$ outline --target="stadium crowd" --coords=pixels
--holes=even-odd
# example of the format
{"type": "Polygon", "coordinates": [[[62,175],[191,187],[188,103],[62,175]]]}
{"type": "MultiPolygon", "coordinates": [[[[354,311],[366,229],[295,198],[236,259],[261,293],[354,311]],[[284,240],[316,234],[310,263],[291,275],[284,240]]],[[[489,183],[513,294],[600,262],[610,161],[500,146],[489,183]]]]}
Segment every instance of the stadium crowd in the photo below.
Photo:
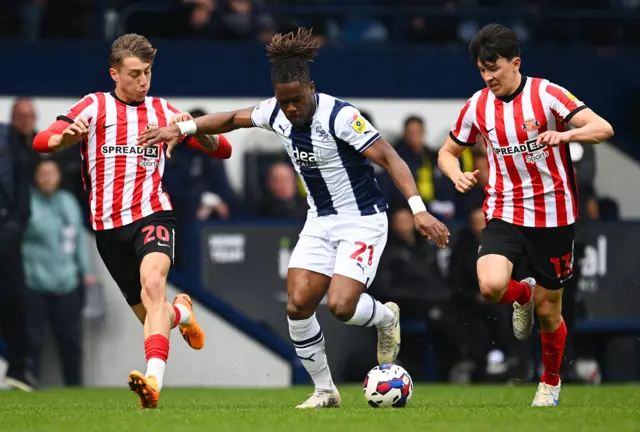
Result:
{"type": "Polygon", "coordinates": [[[640,5],[637,0],[593,0],[586,2],[570,0],[304,0],[159,0],[152,2],[129,0],[63,0],[52,2],[44,0],[26,0],[22,2],[8,2],[0,19],[0,38],[22,38],[28,40],[43,38],[111,38],[115,33],[140,32],[151,38],[186,39],[196,38],[222,41],[265,42],[276,32],[286,31],[301,25],[314,27],[317,36],[323,43],[347,45],[397,43],[401,41],[413,44],[466,44],[481,26],[496,19],[496,10],[509,11],[503,18],[518,34],[522,43],[573,43],[579,40],[583,43],[600,46],[637,46],[640,42],[640,34],[635,23],[640,5]],[[354,13],[357,7],[365,9],[366,13],[354,13]]]}

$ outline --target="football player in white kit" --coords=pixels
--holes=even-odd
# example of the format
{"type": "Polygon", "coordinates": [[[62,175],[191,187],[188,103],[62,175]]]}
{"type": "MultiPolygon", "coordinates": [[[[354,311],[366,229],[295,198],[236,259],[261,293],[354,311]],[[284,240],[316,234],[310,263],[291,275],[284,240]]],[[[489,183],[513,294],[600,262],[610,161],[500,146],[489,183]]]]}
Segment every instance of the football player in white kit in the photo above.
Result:
{"type": "Polygon", "coordinates": [[[378,333],[378,363],[391,363],[396,359],[400,346],[399,307],[394,303],[381,304],[365,292],[375,277],[379,261],[387,240],[388,222],[386,214],[387,204],[379,189],[367,159],[386,169],[409,202],[415,216],[415,228],[443,248],[448,242],[449,232],[444,225],[427,212],[410,171],[405,163],[372,125],[367,122],[353,106],[326,94],[316,93],[314,83],[310,80],[308,64],[316,54],[318,48],[309,30],[299,28],[297,32],[275,36],[267,48],[272,64],[271,77],[276,96],[253,107],[230,112],[210,114],[193,120],[187,115],[175,125],[143,132],[138,141],[145,146],[164,141],[169,147],[167,154],[186,135],[198,133],[219,134],[242,128],[259,127],[275,133],[280,138],[308,193],[309,214],[290,261],[287,280],[288,299],[287,310],[290,335],[298,356],[313,379],[316,391],[297,408],[340,407],[340,396],[333,382],[326,358],[324,336],[314,313],[319,303],[328,292],[328,307],[332,314],[344,323],[366,327],[376,325],[378,333]]]}

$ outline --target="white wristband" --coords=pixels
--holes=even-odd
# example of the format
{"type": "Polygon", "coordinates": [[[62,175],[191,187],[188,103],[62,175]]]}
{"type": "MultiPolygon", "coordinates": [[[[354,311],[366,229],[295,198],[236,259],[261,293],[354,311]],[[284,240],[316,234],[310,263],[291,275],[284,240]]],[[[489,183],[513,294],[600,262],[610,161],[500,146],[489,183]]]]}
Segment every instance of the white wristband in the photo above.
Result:
{"type": "Polygon", "coordinates": [[[421,197],[419,196],[413,196],[408,199],[408,203],[414,215],[417,213],[427,211],[426,207],[421,197]]]}
{"type": "Polygon", "coordinates": [[[178,122],[176,123],[180,130],[181,135],[192,135],[196,133],[197,129],[197,128],[196,124],[194,120],[187,120],[189,121],[184,121],[178,122]]]}

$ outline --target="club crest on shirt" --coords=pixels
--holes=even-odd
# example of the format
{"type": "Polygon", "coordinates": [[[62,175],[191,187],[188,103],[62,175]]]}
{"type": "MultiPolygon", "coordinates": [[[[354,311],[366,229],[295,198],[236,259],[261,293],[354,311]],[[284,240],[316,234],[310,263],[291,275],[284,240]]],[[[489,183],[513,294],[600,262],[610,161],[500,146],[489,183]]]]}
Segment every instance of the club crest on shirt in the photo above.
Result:
{"type": "Polygon", "coordinates": [[[534,132],[538,129],[539,129],[541,125],[539,121],[534,118],[530,118],[532,119],[526,119],[522,125],[522,130],[528,132],[534,132]]]}
{"type": "Polygon", "coordinates": [[[323,126],[318,125],[315,129],[316,133],[320,138],[320,139],[324,141],[328,141],[332,139],[332,137],[321,127],[323,126]]]}
{"type": "Polygon", "coordinates": [[[367,126],[366,122],[362,116],[356,113],[351,118],[349,122],[349,125],[357,132],[362,134],[363,133],[367,130],[367,126]]]}

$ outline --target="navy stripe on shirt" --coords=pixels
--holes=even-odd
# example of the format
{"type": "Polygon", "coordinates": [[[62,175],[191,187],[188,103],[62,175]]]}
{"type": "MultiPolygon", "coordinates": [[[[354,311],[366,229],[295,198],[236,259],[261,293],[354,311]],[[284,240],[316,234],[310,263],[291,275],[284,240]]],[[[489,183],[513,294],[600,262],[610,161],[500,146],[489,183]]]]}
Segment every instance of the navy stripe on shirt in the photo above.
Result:
{"type": "MultiPolygon", "coordinates": [[[[339,113],[344,107],[351,106],[349,103],[342,101],[336,99],[329,121],[330,133],[335,139],[339,156],[347,173],[356,202],[360,211],[362,216],[375,214],[387,210],[387,203],[375,179],[373,167],[368,164],[366,158],[357,150],[351,145],[337,136],[335,132],[335,125],[336,119],[339,113]]],[[[363,151],[379,138],[380,134],[375,134],[365,145],[360,151],[363,151]]]]}
{"type": "Polygon", "coordinates": [[[316,207],[318,217],[337,214],[327,185],[318,167],[311,136],[311,123],[300,127],[292,127],[289,138],[292,140],[292,149],[295,159],[297,159],[301,174],[312,198],[316,207]]]}

